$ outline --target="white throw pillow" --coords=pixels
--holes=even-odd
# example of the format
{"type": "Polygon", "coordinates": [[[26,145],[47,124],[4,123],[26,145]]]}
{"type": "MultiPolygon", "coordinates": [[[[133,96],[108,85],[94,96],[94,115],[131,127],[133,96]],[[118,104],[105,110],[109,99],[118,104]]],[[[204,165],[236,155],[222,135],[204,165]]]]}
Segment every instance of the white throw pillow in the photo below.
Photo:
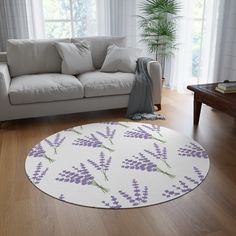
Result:
{"type": "Polygon", "coordinates": [[[121,72],[134,73],[136,69],[136,62],[141,53],[141,49],[131,48],[128,47],[126,48],[119,47],[113,44],[107,47],[107,54],[104,62],[101,69],[102,72],[121,72]]]}
{"type": "Polygon", "coordinates": [[[62,59],[61,71],[63,74],[76,75],[86,72],[95,70],[93,65],[91,53],[89,45],[90,44],[86,41],[80,41],[82,42],[72,43],[56,43],[56,47],[62,59]]]}

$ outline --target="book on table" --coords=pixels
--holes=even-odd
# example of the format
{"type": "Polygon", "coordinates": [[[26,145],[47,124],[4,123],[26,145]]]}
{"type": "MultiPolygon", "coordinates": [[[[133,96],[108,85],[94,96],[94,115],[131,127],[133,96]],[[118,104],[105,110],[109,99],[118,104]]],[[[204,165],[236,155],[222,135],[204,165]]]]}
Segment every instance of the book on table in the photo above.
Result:
{"type": "Polygon", "coordinates": [[[232,82],[222,83],[218,83],[218,86],[216,86],[222,90],[227,90],[228,91],[229,90],[234,91],[232,90],[236,90],[236,82],[234,81],[232,82]]]}
{"type": "Polygon", "coordinates": [[[236,88],[233,90],[225,90],[218,87],[216,87],[215,90],[222,93],[228,94],[232,93],[236,93],[236,88]]]}

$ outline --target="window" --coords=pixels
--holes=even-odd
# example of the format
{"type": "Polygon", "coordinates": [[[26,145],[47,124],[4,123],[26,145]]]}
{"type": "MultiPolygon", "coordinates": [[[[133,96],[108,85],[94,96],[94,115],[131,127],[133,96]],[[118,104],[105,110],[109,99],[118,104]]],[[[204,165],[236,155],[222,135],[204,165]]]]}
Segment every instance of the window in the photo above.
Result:
{"type": "Polygon", "coordinates": [[[192,75],[194,78],[198,78],[200,75],[201,52],[202,48],[202,42],[203,30],[204,14],[205,0],[194,0],[193,9],[193,24],[192,51],[192,75]]]}
{"type": "Polygon", "coordinates": [[[45,26],[45,33],[48,38],[55,38],[76,37],[90,35],[97,35],[97,31],[96,8],[96,0],[43,0],[43,7],[45,26]]]}

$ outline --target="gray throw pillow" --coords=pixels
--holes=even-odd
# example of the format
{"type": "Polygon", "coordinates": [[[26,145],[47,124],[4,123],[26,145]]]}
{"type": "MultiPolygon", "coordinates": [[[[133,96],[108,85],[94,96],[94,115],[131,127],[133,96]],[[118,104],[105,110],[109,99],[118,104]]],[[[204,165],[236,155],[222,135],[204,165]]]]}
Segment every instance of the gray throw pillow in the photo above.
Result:
{"type": "Polygon", "coordinates": [[[63,74],[76,75],[86,72],[95,70],[93,65],[91,53],[89,45],[90,44],[86,41],[80,41],[82,42],[72,43],[56,43],[56,47],[62,59],[62,61],[61,70],[63,74]]]}
{"type": "Polygon", "coordinates": [[[100,71],[105,72],[121,72],[134,73],[136,69],[136,62],[141,53],[141,49],[131,48],[128,47],[126,48],[119,47],[113,44],[107,47],[107,54],[104,62],[100,71]]]}

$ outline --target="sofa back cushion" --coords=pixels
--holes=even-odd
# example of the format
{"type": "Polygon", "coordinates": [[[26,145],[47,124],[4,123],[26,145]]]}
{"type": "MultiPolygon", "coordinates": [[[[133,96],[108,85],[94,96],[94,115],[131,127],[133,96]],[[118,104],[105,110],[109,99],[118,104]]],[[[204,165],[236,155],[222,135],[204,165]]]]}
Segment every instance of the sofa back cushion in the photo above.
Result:
{"type": "Polygon", "coordinates": [[[10,39],[7,43],[7,58],[8,64],[10,71],[10,75],[13,77],[22,75],[44,73],[61,73],[61,58],[56,49],[55,42],[70,42],[70,39],[65,39],[33,40],[10,39]]]}
{"type": "Polygon", "coordinates": [[[110,44],[114,44],[121,47],[125,47],[126,45],[126,39],[125,37],[111,36],[93,36],[95,37],[90,37],[72,38],[70,42],[75,43],[82,40],[86,40],[89,42],[92,56],[93,62],[94,65],[96,69],[100,69],[102,66],[106,56],[107,52],[107,48],[110,44]]]}

